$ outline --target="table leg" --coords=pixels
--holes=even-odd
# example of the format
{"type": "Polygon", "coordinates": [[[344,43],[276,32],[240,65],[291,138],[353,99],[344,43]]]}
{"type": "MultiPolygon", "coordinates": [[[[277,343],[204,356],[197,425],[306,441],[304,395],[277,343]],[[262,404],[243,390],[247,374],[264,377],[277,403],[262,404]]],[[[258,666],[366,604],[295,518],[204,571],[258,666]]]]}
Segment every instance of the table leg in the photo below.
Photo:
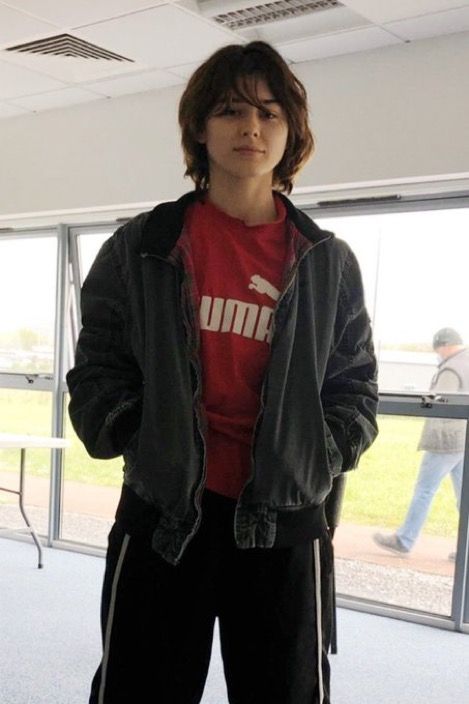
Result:
{"type": "Polygon", "coordinates": [[[23,502],[24,475],[25,465],[25,449],[21,447],[20,474],[19,497],[19,507],[26,524],[36,545],[38,552],[38,567],[40,570],[43,566],[42,557],[42,548],[38,537],[26,513],[23,502]]]}

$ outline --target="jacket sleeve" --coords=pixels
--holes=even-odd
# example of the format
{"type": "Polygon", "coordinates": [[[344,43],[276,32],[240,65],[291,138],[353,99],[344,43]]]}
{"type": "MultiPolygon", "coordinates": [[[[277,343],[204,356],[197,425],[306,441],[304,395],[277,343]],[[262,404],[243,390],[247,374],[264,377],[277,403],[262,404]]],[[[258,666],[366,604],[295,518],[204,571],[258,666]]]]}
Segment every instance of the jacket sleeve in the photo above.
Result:
{"type": "Polygon", "coordinates": [[[129,323],[126,287],[115,250],[116,234],[106,241],[99,252],[83,285],[81,294],[82,326],[76,349],[75,366],[69,372],[66,378],[70,394],[69,414],[75,431],[92,457],[106,459],[119,456],[140,424],[143,385],[140,369],[131,351],[128,330],[129,323]]]}
{"type": "Polygon", "coordinates": [[[365,307],[362,280],[358,263],[353,253],[347,246],[348,252],[342,272],[333,339],[321,394],[326,424],[326,432],[330,431],[337,470],[346,471],[357,466],[361,455],[373,442],[378,432],[376,418],[378,401],[377,378],[377,367],[373,346],[369,316],[365,307]]]}

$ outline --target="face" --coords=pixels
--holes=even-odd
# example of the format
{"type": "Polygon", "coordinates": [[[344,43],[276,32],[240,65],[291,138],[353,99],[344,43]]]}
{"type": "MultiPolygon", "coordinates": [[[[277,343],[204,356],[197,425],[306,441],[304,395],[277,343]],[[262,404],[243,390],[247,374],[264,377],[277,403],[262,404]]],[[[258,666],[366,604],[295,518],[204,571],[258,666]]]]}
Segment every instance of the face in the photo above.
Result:
{"type": "Polygon", "coordinates": [[[213,111],[206,121],[205,129],[198,141],[206,145],[209,163],[211,187],[217,179],[232,181],[247,179],[252,179],[271,188],[273,171],[284,155],[288,134],[288,125],[284,111],[273,95],[267,83],[261,79],[251,79],[255,82],[256,94],[265,109],[254,106],[234,93],[228,107],[221,106],[213,111]]]}
{"type": "Polygon", "coordinates": [[[458,349],[458,346],[450,345],[443,345],[435,348],[435,351],[440,361],[442,361],[453,355],[458,349]]]}

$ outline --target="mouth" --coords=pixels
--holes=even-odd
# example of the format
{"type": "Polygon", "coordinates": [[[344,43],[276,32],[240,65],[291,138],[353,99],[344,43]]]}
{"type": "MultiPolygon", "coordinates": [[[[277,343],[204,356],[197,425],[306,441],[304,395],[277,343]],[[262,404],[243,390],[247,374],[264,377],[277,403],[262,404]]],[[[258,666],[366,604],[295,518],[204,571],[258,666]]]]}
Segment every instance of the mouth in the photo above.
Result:
{"type": "Polygon", "coordinates": [[[253,147],[245,146],[239,146],[241,147],[234,148],[234,151],[241,154],[265,154],[264,150],[253,147]]]}

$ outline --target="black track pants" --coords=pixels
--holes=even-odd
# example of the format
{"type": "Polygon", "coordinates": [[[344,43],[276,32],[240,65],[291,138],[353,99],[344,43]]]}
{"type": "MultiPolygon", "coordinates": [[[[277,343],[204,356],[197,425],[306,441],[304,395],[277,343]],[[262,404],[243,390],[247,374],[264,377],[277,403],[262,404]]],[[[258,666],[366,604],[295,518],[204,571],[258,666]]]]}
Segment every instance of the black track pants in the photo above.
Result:
{"type": "Polygon", "coordinates": [[[102,602],[103,658],[93,680],[90,704],[196,704],[201,701],[210,659],[214,622],[218,616],[223,661],[230,704],[329,704],[329,667],[327,657],[329,641],[332,550],[329,537],[287,548],[239,550],[233,540],[234,501],[205,492],[202,525],[177,567],[170,565],[152,551],[149,539],[128,536],[116,522],[110,533],[102,602]]]}

